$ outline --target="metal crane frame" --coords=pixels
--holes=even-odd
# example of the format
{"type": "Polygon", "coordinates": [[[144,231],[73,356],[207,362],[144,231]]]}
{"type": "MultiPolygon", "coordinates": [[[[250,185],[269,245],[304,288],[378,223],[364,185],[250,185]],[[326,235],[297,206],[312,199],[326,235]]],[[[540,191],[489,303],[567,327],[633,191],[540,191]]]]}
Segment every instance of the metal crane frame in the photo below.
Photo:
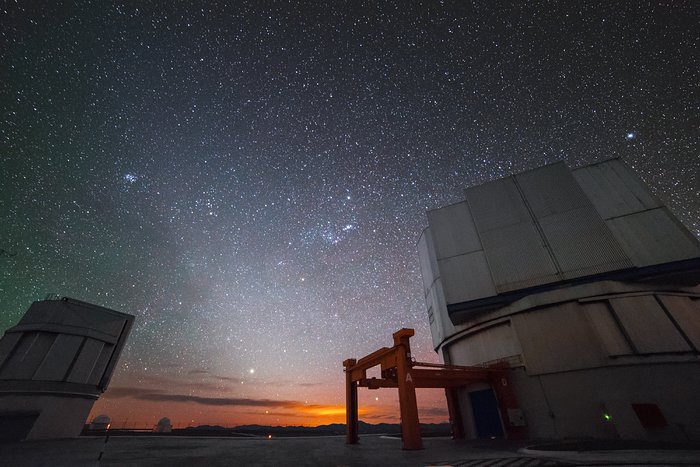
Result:
{"type": "Polygon", "coordinates": [[[409,339],[415,334],[413,329],[404,328],[393,334],[394,346],[390,348],[384,347],[360,359],[347,359],[343,363],[346,380],[346,432],[348,444],[359,444],[358,421],[358,406],[357,387],[366,387],[370,389],[389,388],[398,388],[401,418],[401,430],[404,450],[413,450],[422,449],[422,445],[415,388],[445,388],[449,415],[454,439],[464,438],[463,425],[459,406],[458,387],[478,382],[488,383],[493,388],[500,411],[501,420],[507,437],[516,439],[524,436],[524,429],[510,423],[507,416],[508,410],[517,408],[517,401],[510,383],[507,365],[487,367],[472,367],[415,362],[412,358],[409,339]],[[376,366],[381,366],[381,378],[367,378],[366,371],[376,366]]]}

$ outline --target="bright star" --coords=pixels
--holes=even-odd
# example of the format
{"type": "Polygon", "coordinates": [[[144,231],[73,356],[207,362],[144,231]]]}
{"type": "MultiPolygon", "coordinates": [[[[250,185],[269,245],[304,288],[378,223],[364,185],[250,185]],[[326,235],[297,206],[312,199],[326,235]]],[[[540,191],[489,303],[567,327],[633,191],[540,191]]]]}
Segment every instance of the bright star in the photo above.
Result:
{"type": "Polygon", "coordinates": [[[633,132],[628,132],[626,135],[626,139],[628,140],[632,140],[636,138],[636,134],[633,132]]]}

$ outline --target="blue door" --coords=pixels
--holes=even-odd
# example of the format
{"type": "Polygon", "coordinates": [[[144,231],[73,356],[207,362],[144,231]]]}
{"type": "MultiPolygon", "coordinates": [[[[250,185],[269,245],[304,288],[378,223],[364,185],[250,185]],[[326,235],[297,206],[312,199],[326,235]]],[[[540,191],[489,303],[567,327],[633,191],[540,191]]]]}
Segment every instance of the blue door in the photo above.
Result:
{"type": "Polygon", "coordinates": [[[482,438],[490,438],[495,437],[502,438],[504,434],[497,403],[493,390],[489,389],[482,390],[469,393],[477,432],[477,437],[482,438]]]}

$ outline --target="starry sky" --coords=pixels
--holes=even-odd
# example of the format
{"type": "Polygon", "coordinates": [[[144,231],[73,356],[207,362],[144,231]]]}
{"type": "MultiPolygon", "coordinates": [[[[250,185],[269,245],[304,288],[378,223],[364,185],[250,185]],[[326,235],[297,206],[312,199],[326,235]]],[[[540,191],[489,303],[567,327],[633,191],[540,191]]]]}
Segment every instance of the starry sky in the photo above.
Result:
{"type": "MultiPolygon", "coordinates": [[[[207,423],[231,426],[246,423],[312,425],[344,421],[344,378],[341,361],[391,345],[391,333],[403,327],[415,328],[414,354],[419,360],[435,362],[422,292],[416,244],[427,223],[424,211],[460,201],[463,188],[563,159],[571,168],[617,156],[630,165],[691,231],[700,236],[700,3],[693,1],[332,1],[128,2],[2,1],[0,14],[0,332],[15,324],[32,302],[54,292],[136,315],[136,322],[110,386],[92,412],[110,414],[114,426],[144,427],[167,415],[176,426],[207,423]]],[[[399,420],[395,390],[360,391],[361,419],[372,422],[399,420]]],[[[442,392],[420,391],[421,421],[436,422],[448,419],[442,392]]]]}

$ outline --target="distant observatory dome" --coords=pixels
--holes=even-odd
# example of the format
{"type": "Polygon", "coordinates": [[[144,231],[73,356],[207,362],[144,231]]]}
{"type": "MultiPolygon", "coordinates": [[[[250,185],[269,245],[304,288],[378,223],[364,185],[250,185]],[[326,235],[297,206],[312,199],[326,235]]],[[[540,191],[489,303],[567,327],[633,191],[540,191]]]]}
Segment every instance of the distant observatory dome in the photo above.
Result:
{"type": "Polygon", "coordinates": [[[154,428],[154,432],[163,433],[168,433],[172,431],[172,425],[170,419],[166,417],[164,417],[158,421],[154,428]]]}
{"type": "Polygon", "coordinates": [[[110,417],[106,415],[102,414],[97,416],[93,418],[92,422],[90,424],[90,429],[95,430],[105,430],[109,428],[111,421],[110,417]]]}

